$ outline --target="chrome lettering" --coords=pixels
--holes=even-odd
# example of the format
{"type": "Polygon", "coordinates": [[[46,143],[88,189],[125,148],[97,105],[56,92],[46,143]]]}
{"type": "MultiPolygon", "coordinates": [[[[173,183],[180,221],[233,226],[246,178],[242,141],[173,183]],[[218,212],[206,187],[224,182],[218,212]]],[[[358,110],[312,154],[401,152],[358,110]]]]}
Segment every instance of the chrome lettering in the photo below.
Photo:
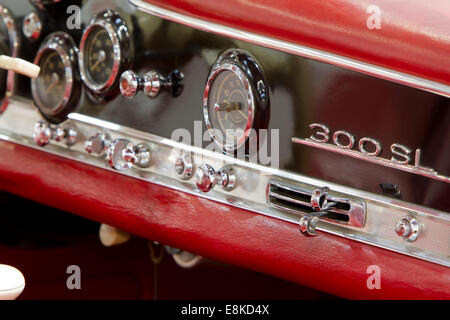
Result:
{"type": "Polygon", "coordinates": [[[395,143],[391,145],[390,149],[393,155],[391,158],[391,162],[392,161],[403,164],[409,164],[412,158],[408,155],[412,152],[412,150],[405,146],[400,144],[395,143]],[[394,156],[398,156],[404,159],[401,160],[394,156]]]}
{"type": "Polygon", "coordinates": [[[361,152],[370,156],[377,156],[380,154],[382,150],[382,146],[380,142],[375,139],[371,138],[363,137],[365,138],[361,138],[359,142],[359,149],[361,152]],[[370,143],[375,146],[375,150],[372,152],[368,151],[365,146],[367,144],[365,143],[370,143]]]}
{"type": "Polygon", "coordinates": [[[350,133],[346,131],[340,130],[341,131],[336,131],[333,136],[333,142],[338,146],[345,149],[351,149],[354,147],[355,141],[355,137],[350,133]],[[340,143],[339,138],[341,135],[345,136],[348,140],[348,144],[345,145],[340,143]]]}
{"type": "Polygon", "coordinates": [[[317,131],[312,135],[310,137],[311,140],[318,142],[327,143],[329,140],[330,129],[326,126],[322,124],[316,123],[314,123],[309,126],[312,129],[318,128],[323,130],[323,132],[317,131]],[[317,138],[316,136],[322,137],[322,139],[317,138]]]}

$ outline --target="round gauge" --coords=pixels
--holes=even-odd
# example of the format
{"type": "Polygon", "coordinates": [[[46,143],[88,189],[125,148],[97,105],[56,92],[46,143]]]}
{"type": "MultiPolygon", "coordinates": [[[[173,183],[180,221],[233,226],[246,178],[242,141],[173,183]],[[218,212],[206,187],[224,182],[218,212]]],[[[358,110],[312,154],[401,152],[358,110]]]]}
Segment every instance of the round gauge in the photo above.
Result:
{"type": "Polygon", "coordinates": [[[57,32],[51,34],[44,40],[39,49],[34,61],[41,69],[39,75],[36,79],[32,79],[31,85],[34,102],[43,115],[49,120],[55,122],[59,122],[65,120],[67,114],[75,108],[79,100],[81,89],[81,83],[77,71],[77,49],[74,42],[70,36],[63,32],[57,32]]]}
{"type": "Polygon", "coordinates": [[[205,123],[210,134],[215,143],[225,151],[230,152],[235,151],[244,146],[253,128],[258,139],[258,130],[267,128],[270,116],[270,108],[268,90],[263,77],[262,71],[257,62],[246,52],[239,50],[228,50],[215,63],[209,75],[204,93],[203,106],[205,123]]]}
{"type": "Polygon", "coordinates": [[[79,61],[81,77],[86,86],[94,93],[98,95],[108,95],[114,93],[118,93],[118,84],[120,76],[131,64],[132,50],[132,44],[129,37],[128,29],[122,18],[116,13],[110,10],[106,10],[93,18],[83,33],[80,44],[80,50],[79,61]]]}
{"type": "MultiPolygon", "coordinates": [[[[16,57],[18,52],[19,41],[18,34],[14,18],[11,13],[9,9],[2,5],[0,5],[0,54],[9,56],[16,57]]],[[[15,89],[15,80],[16,74],[11,71],[7,71],[2,69],[0,72],[0,113],[2,113],[6,108],[8,104],[8,99],[4,99],[7,92],[12,94],[15,89]]]]}

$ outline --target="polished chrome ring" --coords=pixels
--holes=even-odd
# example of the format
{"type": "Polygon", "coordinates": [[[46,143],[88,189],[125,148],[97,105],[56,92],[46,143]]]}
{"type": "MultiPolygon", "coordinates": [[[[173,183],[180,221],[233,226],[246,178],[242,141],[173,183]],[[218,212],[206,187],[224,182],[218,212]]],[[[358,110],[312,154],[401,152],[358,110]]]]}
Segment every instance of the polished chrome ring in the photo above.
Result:
{"type": "Polygon", "coordinates": [[[36,88],[36,79],[31,79],[31,84],[32,94],[35,104],[46,116],[55,117],[65,110],[72,99],[72,97],[74,90],[75,77],[77,57],[76,58],[77,49],[73,40],[66,32],[56,32],[49,35],[43,43],[37,53],[33,63],[38,65],[44,54],[50,51],[55,51],[61,59],[65,68],[65,76],[66,86],[64,90],[64,94],[59,104],[56,108],[50,108],[42,102],[36,88]]]}
{"type": "Polygon", "coordinates": [[[132,58],[132,50],[129,50],[132,46],[129,35],[128,28],[123,19],[117,13],[110,10],[106,10],[108,11],[101,13],[92,19],[83,33],[80,43],[80,50],[78,57],[81,77],[86,86],[92,91],[97,94],[104,94],[113,90],[117,81],[120,77],[123,70],[121,69],[129,67],[126,61],[128,61],[132,58]],[[86,45],[87,40],[93,31],[98,28],[102,28],[107,32],[113,46],[114,56],[114,63],[109,78],[102,84],[97,84],[90,80],[88,75],[87,66],[85,65],[86,45]]]}

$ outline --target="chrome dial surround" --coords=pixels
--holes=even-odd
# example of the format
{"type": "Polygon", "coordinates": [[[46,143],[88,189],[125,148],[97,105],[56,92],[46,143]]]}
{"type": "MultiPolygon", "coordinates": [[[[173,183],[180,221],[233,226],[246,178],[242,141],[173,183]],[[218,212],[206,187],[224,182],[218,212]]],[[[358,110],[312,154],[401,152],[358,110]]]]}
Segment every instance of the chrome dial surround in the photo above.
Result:
{"type": "Polygon", "coordinates": [[[268,87],[264,79],[261,68],[254,58],[244,51],[235,49],[231,49],[222,54],[212,68],[208,77],[204,92],[203,101],[203,108],[204,120],[209,133],[214,142],[223,150],[227,152],[234,152],[243,147],[250,135],[251,129],[259,129],[266,128],[268,124],[270,113],[270,108],[268,91],[268,87]],[[212,121],[209,109],[210,92],[213,84],[218,75],[225,71],[232,72],[240,81],[243,86],[246,100],[248,105],[247,120],[244,133],[236,143],[228,144],[216,135],[212,121]]]}
{"type": "MultiPolygon", "coordinates": [[[[19,35],[14,18],[11,13],[9,9],[2,5],[0,5],[0,19],[3,24],[8,36],[9,54],[13,57],[17,57],[19,48],[19,35]]],[[[8,103],[8,97],[14,94],[15,88],[16,77],[16,73],[11,70],[7,72],[6,91],[5,96],[0,103],[0,114],[6,110],[8,103]]]]}
{"type": "Polygon", "coordinates": [[[107,95],[118,90],[119,79],[122,73],[130,67],[133,54],[133,46],[128,28],[125,22],[116,11],[109,10],[100,13],[91,20],[83,33],[80,44],[79,62],[81,78],[90,91],[98,95],[107,95]],[[103,84],[97,84],[90,79],[88,67],[85,62],[88,53],[86,52],[88,43],[93,32],[99,28],[105,30],[112,43],[114,55],[114,63],[108,79],[103,84]]]}
{"type": "Polygon", "coordinates": [[[38,78],[31,80],[31,84],[32,94],[35,106],[40,110],[44,117],[53,122],[59,122],[65,120],[67,114],[75,108],[79,100],[81,93],[81,81],[78,75],[78,60],[77,62],[78,50],[71,36],[64,32],[56,32],[49,35],[42,43],[37,53],[33,63],[38,65],[43,57],[44,59],[49,51],[55,51],[64,65],[65,73],[65,79],[66,83],[63,96],[56,108],[51,108],[43,103],[39,95],[36,82],[38,78]]]}

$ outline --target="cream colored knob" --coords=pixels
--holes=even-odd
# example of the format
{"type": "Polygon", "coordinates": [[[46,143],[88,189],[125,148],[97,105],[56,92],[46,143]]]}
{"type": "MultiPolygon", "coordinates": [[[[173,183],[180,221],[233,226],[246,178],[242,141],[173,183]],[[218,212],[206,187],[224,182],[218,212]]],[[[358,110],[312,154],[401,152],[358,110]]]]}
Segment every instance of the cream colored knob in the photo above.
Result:
{"type": "Polygon", "coordinates": [[[8,70],[12,70],[18,73],[29,77],[34,79],[38,77],[40,71],[40,67],[32,63],[22,59],[10,57],[11,56],[0,55],[0,68],[8,70]]]}
{"type": "Polygon", "coordinates": [[[103,245],[108,247],[122,244],[128,241],[131,235],[127,233],[112,226],[105,224],[101,224],[100,231],[99,229],[99,234],[100,240],[103,245]]]}
{"type": "Polygon", "coordinates": [[[179,266],[187,269],[192,268],[196,266],[201,262],[203,258],[200,256],[186,251],[182,251],[172,255],[174,260],[177,264],[179,266]]]}
{"type": "Polygon", "coordinates": [[[24,289],[25,285],[25,280],[23,274],[17,269],[11,266],[0,264],[0,300],[13,300],[17,298],[21,294],[24,289]]]}

